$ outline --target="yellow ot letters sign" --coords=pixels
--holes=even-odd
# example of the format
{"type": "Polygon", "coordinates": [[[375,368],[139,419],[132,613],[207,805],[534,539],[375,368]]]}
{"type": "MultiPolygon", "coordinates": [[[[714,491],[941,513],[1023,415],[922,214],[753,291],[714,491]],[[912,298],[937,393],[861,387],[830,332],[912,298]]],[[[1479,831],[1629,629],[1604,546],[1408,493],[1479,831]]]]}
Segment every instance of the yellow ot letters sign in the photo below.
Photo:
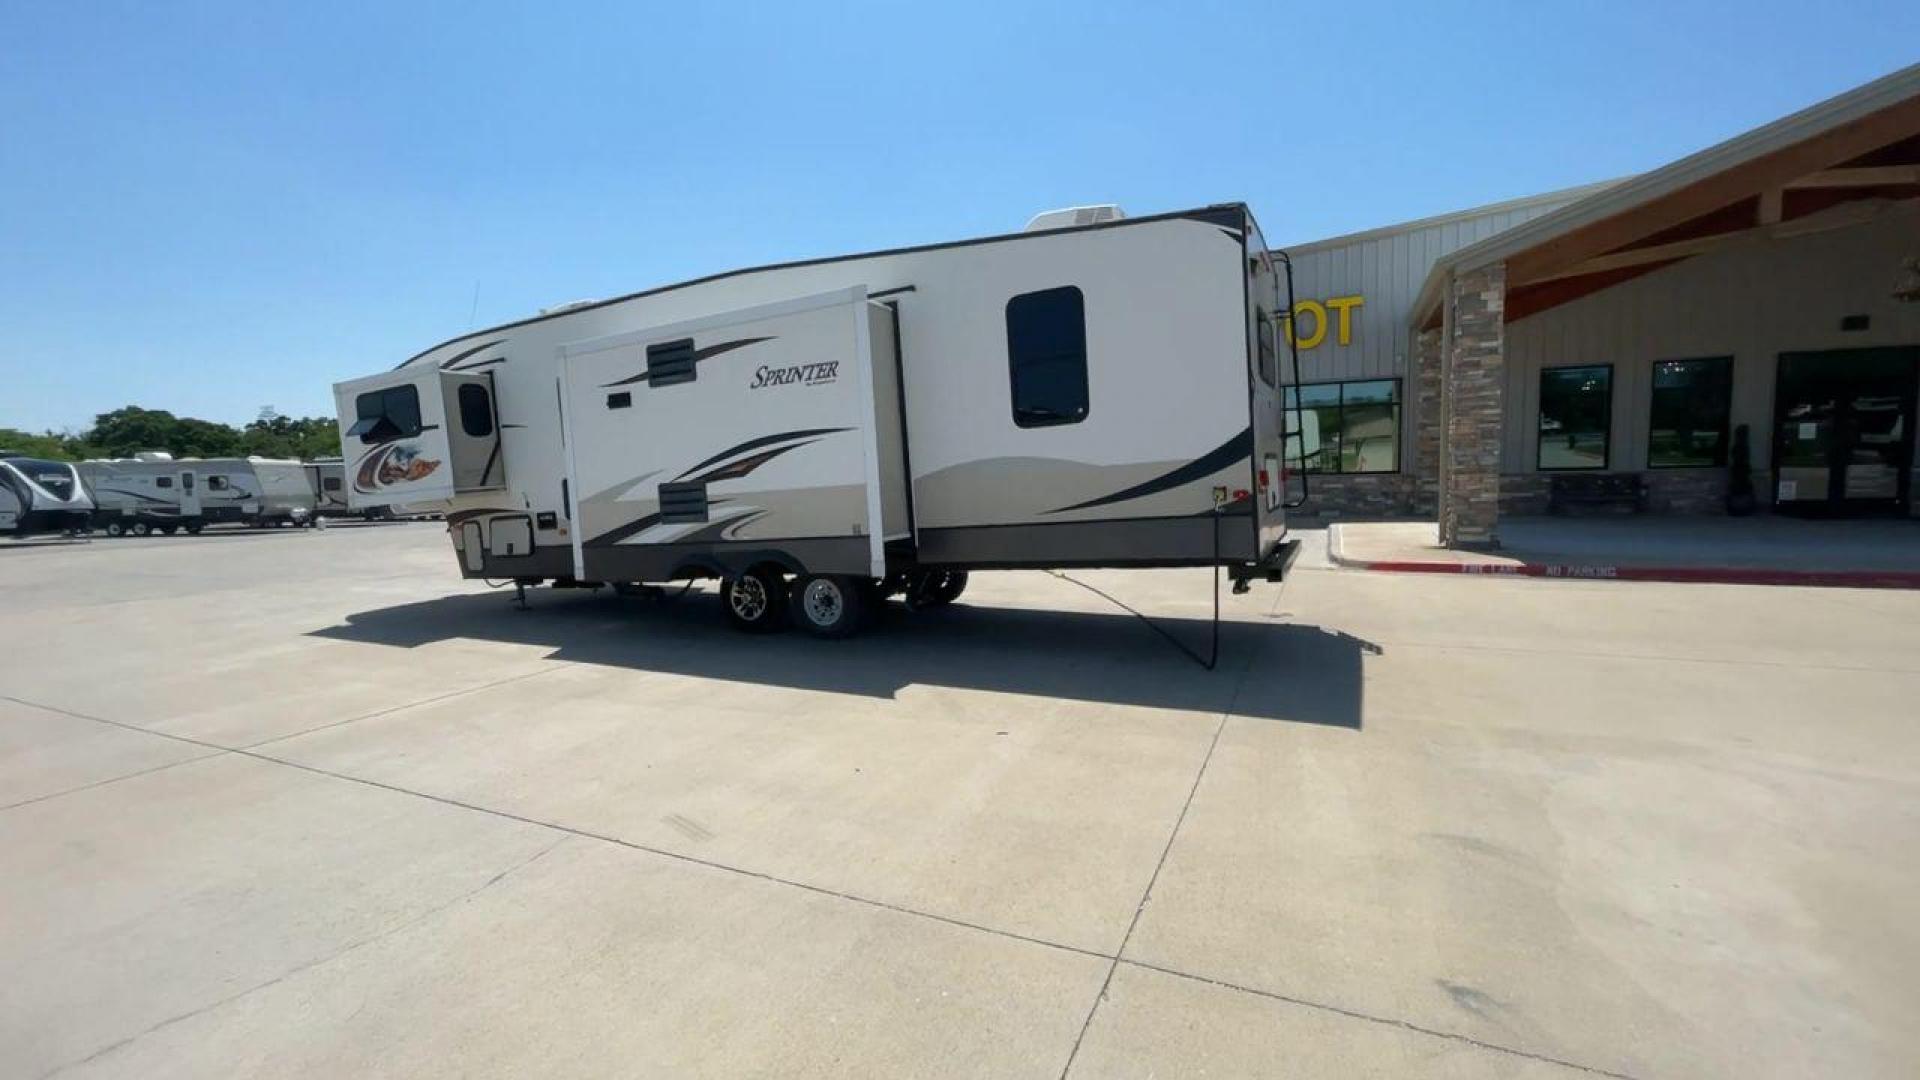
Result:
{"type": "Polygon", "coordinates": [[[1323,301],[1299,300],[1295,303],[1296,317],[1303,315],[1310,317],[1303,320],[1303,332],[1296,341],[1293,320],[1289,319],[1285,328],[1289,340],[1294,342],[1300,350],[1310,350],[1322,344],[1327,337],[1330,319],[1329,310],[1334,313],[1330,320],[1337,325],[1336,341],[1343,346],[1350,344],[1352,335],[1351,312],[1364,304],[1364,298],[1361,294],[1327,298],[1323,301]]]}

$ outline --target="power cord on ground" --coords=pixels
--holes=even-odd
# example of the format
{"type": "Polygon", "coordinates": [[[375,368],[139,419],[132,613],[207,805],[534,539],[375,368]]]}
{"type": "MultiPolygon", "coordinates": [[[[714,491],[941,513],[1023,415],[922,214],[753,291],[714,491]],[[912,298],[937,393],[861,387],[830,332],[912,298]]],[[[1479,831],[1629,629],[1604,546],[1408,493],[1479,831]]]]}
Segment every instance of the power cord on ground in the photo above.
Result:
{"type": "Polygon", "coordinates": [[[1213,513],[1212,610],[1210,629],[1210,649],[1204,659],[1199,653],[1149,617],[1110,594],[1088,583],[1057,570],[1046,570],[1050,575],[1083,588],[1107,600],[1140,620],[1185,655],[1209,672],[1215,670],[1219,654],[1220,608],[1220,530],[1221,508],[1216,506],[1213,513]]]}

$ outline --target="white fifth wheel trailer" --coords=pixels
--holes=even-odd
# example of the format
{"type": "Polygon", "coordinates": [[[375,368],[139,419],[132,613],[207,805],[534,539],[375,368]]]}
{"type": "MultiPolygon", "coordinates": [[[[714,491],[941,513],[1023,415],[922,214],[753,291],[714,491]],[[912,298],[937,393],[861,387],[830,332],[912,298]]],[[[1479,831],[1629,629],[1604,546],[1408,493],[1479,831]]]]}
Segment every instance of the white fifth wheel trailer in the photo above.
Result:
{"type": "Polygon", "coordinates": [[[87,531],[94,511],[94,504],[75,466],[71,463],[37,459],[0,450],[0,535],[25,536],[49,533],[77,534],[87,531]]]}
{"type": "Polygon", "coordinates": [[[151,452],[127,459],[106,459],[83,461],[79,468],[98,506],[93,524],[111,536],[148,534],[155,531],[171,534],[181,529],[197,534],[207,524],[240,523],[256,526],[309,524],[315,499],[303,466],[299,461],[262,458],[174,458],[165,453],[151,452]]]}
{"type": "Polygon", "coordinates": [[[441,343],[389,372],[336,385],[349,503],[359,508],[446,499],[452,544],[464,576],[562,584],[636,583],[719,576],[729,616],[744,629],[777,626],[790,606],[799,625],[829,636],[848,632],[874,596],[901,590],[914,605],[952,600],[971,569],[1004,568],[1224,566],[1237,583],[1282,577],[1298,548],[1287,536],[1279,322],[1291,302],[1283,255],[1268,252],[1246,206],[1232,204],[1126,220],[1107,208],[1078,227],[1044,214],[1024,233],[731,272],[606,301],[581,304],[441,343]]]}

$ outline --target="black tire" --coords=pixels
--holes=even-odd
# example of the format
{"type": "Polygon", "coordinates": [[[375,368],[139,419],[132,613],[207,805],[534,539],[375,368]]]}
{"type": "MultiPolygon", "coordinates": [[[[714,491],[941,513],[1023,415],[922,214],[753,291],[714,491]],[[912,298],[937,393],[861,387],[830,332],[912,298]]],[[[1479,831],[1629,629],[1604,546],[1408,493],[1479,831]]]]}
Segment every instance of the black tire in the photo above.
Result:
{"type": "Polygon", "coordinates": [[[103,526],[103,530],[107,536],[116,538],[122,536],[126,530],[124,525],[118,521],[110,521],[103,526]]]}
{"type": "Polygon", "coordinates": [[[965,571],[951,571],[934,569],[917,572],[909,581],[905,593],[906,605],[912,610],[925,610],[950,604],[964,591],[969,578],[965,571]]]}
{"type": "Polygon", "coordinates": [[[150,534],[152,530],[151,526],[145,522],[136,521],[130,528],[130,532],[137,537],[144,537],[150,534]]]}
{"type": "Polygon", "coordinates": [[[199,522],[193,522],[184,526],[187,533],[191,535],[196,535],[200,534],[204,526],[199,522]]]}
{"type": "Polygon", "coordinates": [[[947,571],[942,575],[942,579],[933,589],[931,597],[932,606],[943,606],[953,603],[964,592],[970,578],[966,571],[947,571]]]}
{"type": "Polygon", "coordinates": [[[723,581],[720,592],[723,606],[731,625],[740,630],[751,633],[767,633],[783,628],[787,621],[788,593],[786,583],[777,572],[756,568],[739,577],[729,577],[723,581]]]}
{"type": "Polygon", "coordinates": [[[866,615],[866,591],[861,584],[862,579],[839,575],[807,575],[796,579],[791,590],[790,603],[794,621],[803,629],[816,636],[835,639],[849,637],[860,629],[866,615]]]}

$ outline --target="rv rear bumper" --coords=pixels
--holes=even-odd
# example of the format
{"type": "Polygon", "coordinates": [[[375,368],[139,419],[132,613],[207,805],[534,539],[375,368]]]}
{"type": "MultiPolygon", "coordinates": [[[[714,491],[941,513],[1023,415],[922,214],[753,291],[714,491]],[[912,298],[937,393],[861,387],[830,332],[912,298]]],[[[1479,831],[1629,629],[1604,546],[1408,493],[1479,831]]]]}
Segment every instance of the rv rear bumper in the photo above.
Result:
{"type": "Polygon", "coordinates": [[[1278,544],[1266,558],[1257,562],[1230,564],[1227,572],[1234,585],[1234,592],[1245,592],[1247,582],[1258,580],[1280,583],[1299,555],[1301,542],[1297,539],[1287,539],[1278,544]]]}

